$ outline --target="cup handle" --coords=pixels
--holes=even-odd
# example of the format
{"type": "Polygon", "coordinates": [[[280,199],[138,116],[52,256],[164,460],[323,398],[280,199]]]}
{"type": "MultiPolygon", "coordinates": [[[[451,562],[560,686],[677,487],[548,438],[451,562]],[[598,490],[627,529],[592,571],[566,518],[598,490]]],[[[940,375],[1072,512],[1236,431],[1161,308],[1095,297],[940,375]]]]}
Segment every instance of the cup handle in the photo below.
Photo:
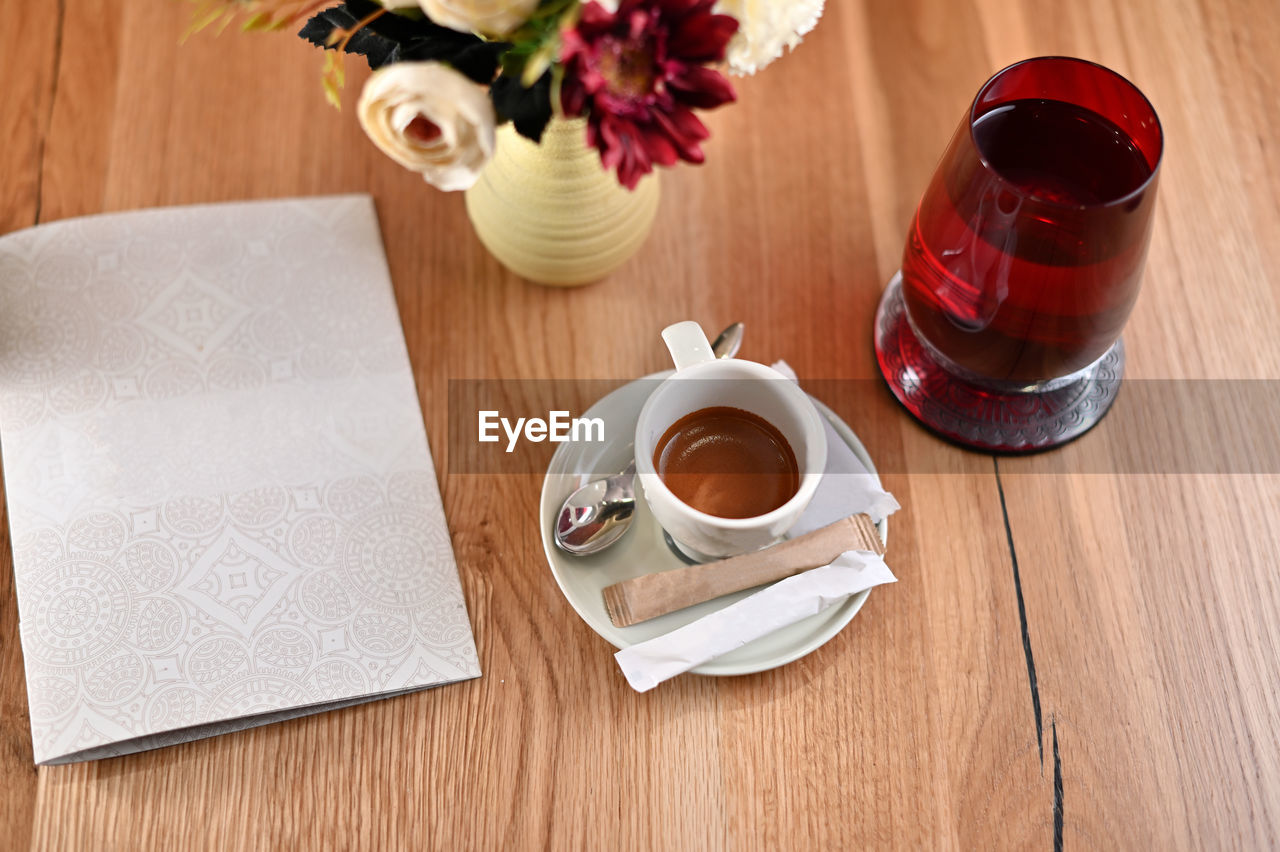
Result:
{"type": "Polygon", "coordinates": [[[685,369],[696,364],[715,360],[715,356],[705,334],[698,323],[693,321],[684,321],[669,326],[662,331],[662,337],[670,353],[677,371],[685,369]]]}

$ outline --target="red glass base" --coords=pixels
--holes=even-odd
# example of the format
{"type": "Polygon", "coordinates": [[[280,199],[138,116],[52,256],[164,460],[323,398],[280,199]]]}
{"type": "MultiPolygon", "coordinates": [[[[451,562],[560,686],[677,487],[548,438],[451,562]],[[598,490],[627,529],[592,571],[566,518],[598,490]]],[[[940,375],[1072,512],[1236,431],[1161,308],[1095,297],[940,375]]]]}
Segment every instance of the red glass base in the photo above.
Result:
{"type": "Polygon", "coordinates": [[[1024,392],[991,390],[950,373],[924,346],[908,322],[902,293],[901,274],[896,274],[883,294],[875,321],[875,347],[880,368],[893,394],[921,423],[947,439],[972,448],[995,452],[1014,453],[1034,452],[1059,446],[1083,434],[1103,418],[1118,393],[1124,366],[1123,342],[1118,340],[1103,357],[1066,384],[1050,390],[1024,392]]]}

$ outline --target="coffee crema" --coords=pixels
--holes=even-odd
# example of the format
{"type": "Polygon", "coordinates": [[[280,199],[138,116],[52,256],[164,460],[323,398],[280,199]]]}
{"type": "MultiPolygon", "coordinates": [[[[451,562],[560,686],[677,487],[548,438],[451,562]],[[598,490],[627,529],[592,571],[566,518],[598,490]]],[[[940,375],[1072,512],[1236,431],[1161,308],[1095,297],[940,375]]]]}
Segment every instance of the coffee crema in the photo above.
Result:
{"type": "Polygon", "coordinates": [[[718,406],[700,409],[684,416],[669,427],[657,443],[653,459],[654,467],[662,481],[679,500],[702,512],[724,518],[748,518],[765,514],[782,506],[799,491],[800,474],[794,451],[778,429],[756,414],[734,407],[718,406]]]}

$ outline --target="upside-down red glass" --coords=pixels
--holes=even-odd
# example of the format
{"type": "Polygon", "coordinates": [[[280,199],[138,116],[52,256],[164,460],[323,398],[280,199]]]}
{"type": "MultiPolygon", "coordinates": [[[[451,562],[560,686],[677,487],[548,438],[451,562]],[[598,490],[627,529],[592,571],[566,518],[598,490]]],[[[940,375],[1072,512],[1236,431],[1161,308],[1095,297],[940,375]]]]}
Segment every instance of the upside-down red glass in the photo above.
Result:
{"type": "Polygon", "coordinates": [[[913,219],[900,273],[887,288],[876,320],[876,347],[881,369],[895,395],[923,423],[952,440],[984,449],[1010,452],[1046,449],[1080,435],[1100,419],[1116,395],[1123,366],[1121,331],[1137,297],[1151,228],[1163,138],[1156,112],[1140,91],[1120,75],[1094,63],[1066,57],[1043,57],[1020,62],[997,73],[982,87],[945,152],[913,219]]]}

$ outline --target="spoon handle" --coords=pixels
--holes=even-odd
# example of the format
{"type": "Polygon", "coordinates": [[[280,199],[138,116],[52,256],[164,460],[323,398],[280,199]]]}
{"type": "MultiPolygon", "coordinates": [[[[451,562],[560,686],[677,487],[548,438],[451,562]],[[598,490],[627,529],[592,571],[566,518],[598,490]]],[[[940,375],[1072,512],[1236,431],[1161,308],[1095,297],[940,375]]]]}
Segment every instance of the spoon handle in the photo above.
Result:
{"type": "Polygon", "coordinates": [[[611,585],[603,590],[606,609],[614,626],[624,627],[724,595],[780,580],[806,570],[828,564],[843,552],[850,550],[865,550],[883,554],[884,546],[870,517],[865,514],[856,514],[797,538],[785,541],[763,550],[714,562],[645,575],[611,585]]]}

